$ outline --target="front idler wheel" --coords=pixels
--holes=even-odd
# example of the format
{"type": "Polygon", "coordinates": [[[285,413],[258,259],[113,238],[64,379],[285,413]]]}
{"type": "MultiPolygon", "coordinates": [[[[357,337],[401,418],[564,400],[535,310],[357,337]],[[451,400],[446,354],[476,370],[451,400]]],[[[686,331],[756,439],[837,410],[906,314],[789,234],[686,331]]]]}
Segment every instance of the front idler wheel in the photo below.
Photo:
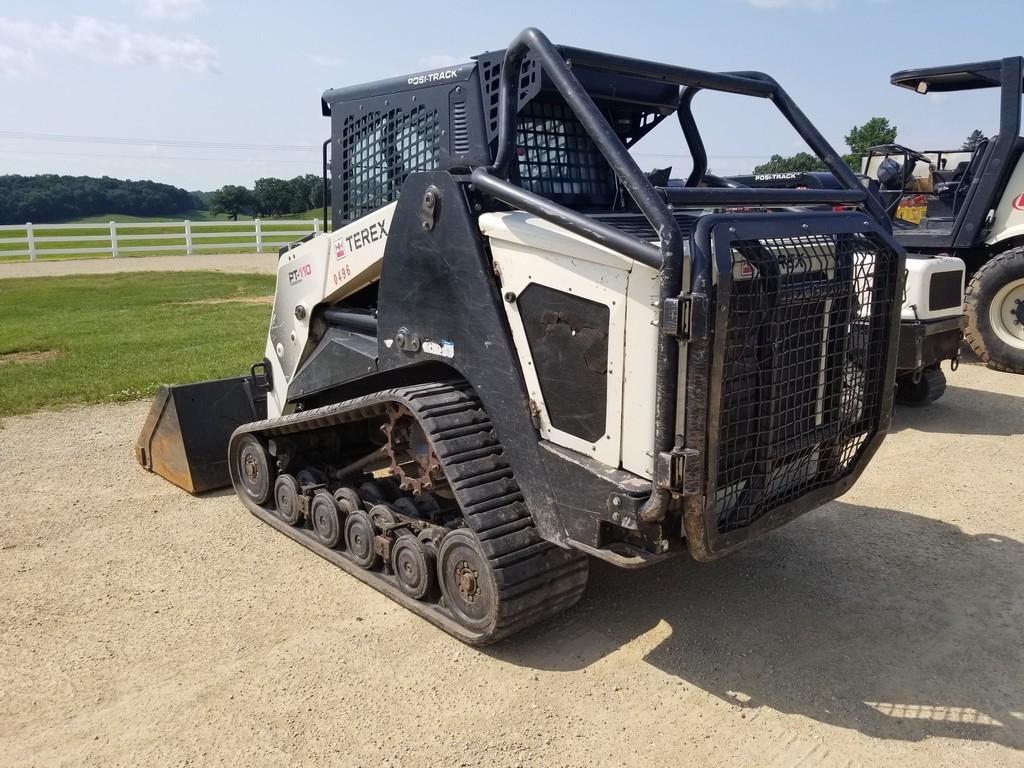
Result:
{"type": "Polygon", "coordinates": [[[463,626],[473,631],[488,632],[497,621],[497,591],[493,574],[476,536],[468,528],[459,528],[446,535],[442,541],[438,557],[438,578],[446,606],[463,626]]]}
{"type": "Polygon", "coordinates": [[[273,480],[274,470],[267,453],[261,442],[254,435],[245,435],[240,439],[236,457],[237,464],[236,468],[238,477],[244,492],[255,504],[262,506],[269,501],[273,487],[273,480]]]}
{"type": "Polygon", "coordinates": [[[276,514],[283,521],[289,525],[294,526],[298,524],[301,519],[301,512],[300,489],[295,477],[288,474],[283,474],[278,477],[274,487],[274,494],[276,505],[276,514]]]}
{"type": "Polygon", "coordinates": [[[334,496],[324,489],[319,489],[315,493],[310,504],[310,516],[314,530],[321,544],[329,548],[335,548],[341,540],[342,530],[339,508],[334,496]]]}

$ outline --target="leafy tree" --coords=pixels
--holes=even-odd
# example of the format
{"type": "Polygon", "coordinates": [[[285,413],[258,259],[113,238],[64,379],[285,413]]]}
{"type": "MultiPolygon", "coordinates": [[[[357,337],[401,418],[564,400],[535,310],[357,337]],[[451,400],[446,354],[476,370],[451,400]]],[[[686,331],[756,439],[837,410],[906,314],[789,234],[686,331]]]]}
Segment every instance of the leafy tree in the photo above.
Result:
{"type": "Polygon", "coordinates": [[[189,192],[193,201],[193,206],[195,210],[209,210],[210,206],[210,199],[213,193],[199,190],[194,190],[189,192]]]}
{"type": "Polygon", "coordinates": [[[824,170],[825,166],[818,158],[806,152],[800,152],[792,156],[783,156],[775,154],[765,163],[755,166],[753,173],[758,174],[793,172],[807,172],[824,170]]]}
{"type": "Polygon", "coordinates": [[[971,132],[962,145],[961,149],[965,151],[974,151],[987,138],[980,130],[976,129],[971,132]]]}
{"type": "Polygon", "coordinates": [[[254,186],[254,193],[257,209],[261,215],[276,216],[293,211],[294,195],[294,189],[287,180],[271,177],[257,179],[254,186]]]}
{"type": "Polygon", "coordinates": [[[854,125],[846,136],[845,141],[850,150],[850,154],[844,155],[843,160],[854,170],[859,171],[862,157],[867,154],[868,149],[873,146],[894,143],[899,129],[886,118],[882,117],[873,117],[861,126],[854,125]]]}
{"type": "Polygon", "coordinates": [[[255,200],[252,192],[244,186],[236,185],[226,185],[210,194],[209,210],[214,214],[224,213],[229,215],[233,220],[237,220],[238,214],[247,211],[252,210],[255,204],[255,200]]]}

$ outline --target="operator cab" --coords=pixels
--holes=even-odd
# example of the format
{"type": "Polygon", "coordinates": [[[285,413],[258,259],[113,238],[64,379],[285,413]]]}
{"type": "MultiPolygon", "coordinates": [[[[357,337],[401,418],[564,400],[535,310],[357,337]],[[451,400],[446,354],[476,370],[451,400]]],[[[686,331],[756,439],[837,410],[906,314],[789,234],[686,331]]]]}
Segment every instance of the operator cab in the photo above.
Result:
{"type": "Polygon", "coordinates": [[[935,150],[920,152],[898,144],[871,147],[862,169],[867,178],[878,181],[880,194],[902,242],[911,250],[918,248],[927,249],[969,248],[982,244],[991,225],[991,216],[1024,150],[1024,140],[1020,136],[1023,59],[1019,56],[1006,59],[899,71],[891,75],[891,83],[923,95],[997,88],[1001,90],[999,130],[995,136],[984,140],[971,150],[935,150]]]}

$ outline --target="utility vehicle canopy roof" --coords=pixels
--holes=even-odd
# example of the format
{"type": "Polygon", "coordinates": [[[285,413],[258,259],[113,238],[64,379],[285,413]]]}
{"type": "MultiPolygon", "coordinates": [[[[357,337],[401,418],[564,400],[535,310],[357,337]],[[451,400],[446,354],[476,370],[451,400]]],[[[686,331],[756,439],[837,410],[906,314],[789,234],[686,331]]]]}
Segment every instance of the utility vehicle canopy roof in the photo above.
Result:
{"type": "Polygon", "coordinates": [[[898,71],[891,76],[891,83],[920,93],[961,91],[997,87],[1002,86],[1002,77],[1005,59],[981,62],[933,67],[898,71]]]}

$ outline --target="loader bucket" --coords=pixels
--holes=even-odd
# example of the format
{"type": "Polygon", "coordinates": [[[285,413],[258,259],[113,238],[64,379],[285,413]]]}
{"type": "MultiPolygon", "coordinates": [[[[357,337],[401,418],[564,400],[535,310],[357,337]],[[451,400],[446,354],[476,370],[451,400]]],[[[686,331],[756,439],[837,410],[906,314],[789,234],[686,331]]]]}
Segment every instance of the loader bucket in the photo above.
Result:
{"type": "Polygon", "coordinates": [[[195,494],[231,485],[228,464],[228,445],[230,436],[239,425],[266,418],[266,394],[255,386],[253,375],[183,385],[160,386],[135,446],[135,455],[140,465],[187,491],[195,494]]]}

